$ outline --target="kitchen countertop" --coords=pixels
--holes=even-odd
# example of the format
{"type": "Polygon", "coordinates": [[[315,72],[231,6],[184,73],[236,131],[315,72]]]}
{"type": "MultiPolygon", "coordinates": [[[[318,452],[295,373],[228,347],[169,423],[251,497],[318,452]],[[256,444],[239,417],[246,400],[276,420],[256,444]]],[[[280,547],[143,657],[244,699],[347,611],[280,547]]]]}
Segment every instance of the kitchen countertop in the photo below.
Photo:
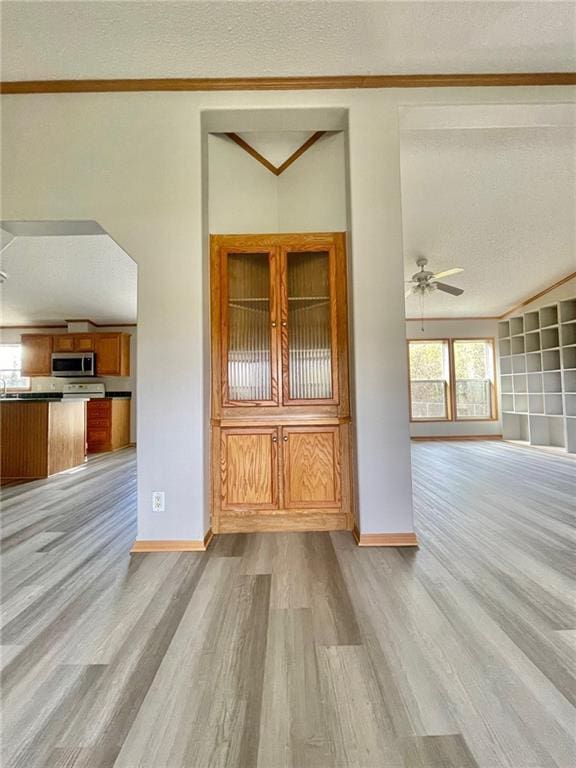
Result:
{"type": "MultiPolygon", "coordinates": [[[[63,400],[62,392],[26,392],[24,393],[9,393],[4,397],[0,395],[0,402],[16,402],[29,401],[36,402],[40,401],[59,402],[63,400]]],[[[131,399],[132,393],[127,391],[112,391],[106,393],[105,398],[131,399]]],[[[92,398],[88,397],[75,398],[77,400],[88,400],[92,398]]],[[[67,398],[63,401],[70,402],[74,400],[71,398],[67,398]]],[[[95,399],[104,399],[102,398],[94,398],[95,399]]]]}

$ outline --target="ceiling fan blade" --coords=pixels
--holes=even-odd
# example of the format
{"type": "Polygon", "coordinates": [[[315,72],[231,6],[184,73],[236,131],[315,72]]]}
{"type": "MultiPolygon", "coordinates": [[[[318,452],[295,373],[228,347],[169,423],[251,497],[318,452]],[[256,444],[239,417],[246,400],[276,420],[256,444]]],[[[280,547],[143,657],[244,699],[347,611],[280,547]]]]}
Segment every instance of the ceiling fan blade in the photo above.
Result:
{"type": "Polygon", "coordinates": [[[405,298],[408,298],[413,292],[411,287],[405,290],[405,298]]]}
{"type": "Polygon", "coordinates": [[[438,290],[457,296],[458,296],[464,293],[464,290],[444,283],[438,282],[434,282],[438,290]]]}
{"type": "Polygon", "coordinates": [[[434,274],[431,279],[435,280],[441,278],[446,277],[463,272],[465,270],[462,268],[454,268],[446,270],[434,274]]]}

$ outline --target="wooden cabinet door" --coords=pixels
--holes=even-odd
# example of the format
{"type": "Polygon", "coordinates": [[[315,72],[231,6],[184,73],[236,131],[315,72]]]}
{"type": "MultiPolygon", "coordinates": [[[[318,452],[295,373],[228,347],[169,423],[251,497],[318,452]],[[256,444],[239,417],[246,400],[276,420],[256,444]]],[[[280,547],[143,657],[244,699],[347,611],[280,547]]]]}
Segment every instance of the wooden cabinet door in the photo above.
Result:
{"type": "Polygon", "coordinates": [[[91,335],[80,335],[74,337],[74,350],[81,352],[90,352],[94,351],[94,337],[91,335]]]}
{"type": "Polygon", "coordinates": [[[96,374],[99,376],[112,375],[121,375],[121,335],[117,333],[102,333],[95,336],[96,368],[96,374]]]}
{"type": "Polygon", "coordinates": [[[75,347],[74,346],[74,341],[75,337],[70,334],[66,334],[62,335],[55,335],[53,338],[53,352],[73,352],[75,347]]]}
{"type": "Polygon", "coordinates": [[[277,445],[278,439],[278,429],[274,427],[255,427],[253,428],[222,428],[221,433],[221,509],[226,510],[253,511],[262,510],[278,509],[278,484],[279,474],[277,445]]]}
{"type": "Polygon", "coordinates": [[[284,483],[284,505],[285,509],[304,508],[338,508],[341,504],[341,495],[340,470],[341,458],[339,434],[339,426],[289,427],[285,426],[282,429],[282,456],[284,483]]]}
{"type": "Polygon", "coordinates": [[[27,376],[51,376],[51,369],[52,336],[44,334],[27,334],[22,336],[22,375],[27,376]]]}

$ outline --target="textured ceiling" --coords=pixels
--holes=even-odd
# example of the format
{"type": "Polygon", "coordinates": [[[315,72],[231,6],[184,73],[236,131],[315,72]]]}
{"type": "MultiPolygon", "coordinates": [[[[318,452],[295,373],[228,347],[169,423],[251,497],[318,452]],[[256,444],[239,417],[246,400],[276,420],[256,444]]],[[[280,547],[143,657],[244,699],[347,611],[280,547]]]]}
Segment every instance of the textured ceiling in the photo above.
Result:
{"type": "Polygon", "coordinates": [[[233,0],[205,2],[90,2],[42,2],[13,0],[2,4],[2,80],[90,78],[283,76],[356,74],[564,71],[575,69],[576,6],[570,2],[345,2],[279,0],[248,2],[233,0]]]}
{"type": "MultiPolygon", "coordinates": [[[[420,254],[427,256],[434,272],[460,265],[466,271],[445,281],[465,289],[464,296],[456,297],[437,292],[425,299],[424,312],[426,316],[483,316],[500,314],[514,304],[576,270],[576,133],[573,127],[553,128],[499,128],[403,131],[401,140],[402,198],[406,280],[416,271],[415,259],[420,254]]],[[[418,297],[409,297],[406,302],[407,316],[418,316],[420,309],[418,297]]]]}
{"type": "Polygon", "coordinates": [[[88,235],[84,236],[57,236],[15,237],[2,251],[0,259],[1,268],[8,274],[8,280],[2,287],[2,325],[30,325],[62,322],[69,319],[90,319],[97,323],[122,324],[136,322],[137,294],[137,265],[108,235],[88,235]]]}

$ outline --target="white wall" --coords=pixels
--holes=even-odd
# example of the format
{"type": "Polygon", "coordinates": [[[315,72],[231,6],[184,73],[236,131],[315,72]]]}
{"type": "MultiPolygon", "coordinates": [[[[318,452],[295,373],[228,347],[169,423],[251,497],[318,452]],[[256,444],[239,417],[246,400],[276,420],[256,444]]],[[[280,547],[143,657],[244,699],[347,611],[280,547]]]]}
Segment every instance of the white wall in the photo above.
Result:
{"type": "MultiPolygon", "coordinates": [[[[131,375],[127,377],[99,377],[93,380],[104,383],[107,391],[123,391],[131,393],[131,423],[130,438],[132,442],[136,442],[137,406],[137,329],[132,326],[111,326],[106,328],[90,329],[90,333],[105,332],[121,332],[130,334],[131,375]]],[[[27,327],[26,329],[5,327],[0,329],[0,343],[20,343],[22,334],[35,333],[65,334],[67,330],[65,326],[60,331],[56,328],[48,329],[41,327],[35,328],[27,327]]],[[[62,377],[31,377],[31,392],[61,392],[65,384],[79,379],[69,379],[62,377]]]]}
{"type": "Polygon", "coordinates": [[[206,434],[207,402],[203,364],[208,357],[206,269],[203,256],[206,243],[202,205],[202,149],[201,118],[203,110],[287,109],[344,108],[349,110],[350,217],[355,395],[361,526],[364,532],[409,531],[412,525],[402,261],[398,124],[399,103],[542,102],[575,99],[574,88],[485,88],[477,89],[411,89],[285,92],[56,94],[2,97],[2,217],[6,219],[95,219],[139,264],[138,377],[138,433],[139,539],[201,539],[208,501],[206,434]],[[166,511],[160,515],[151,512],[151,490],[166,490],[166,511]]]}
{"type": "MultiPolygon", "coordinates": [[[[435,339],[495,338],[496,365],[498,367],[497,344],[497,319],[477,319],[424,320],[424,331],[420,330],[422,324],[420,320],[411,319],[406,321],[406,339],[435,339]]],[[[495,374],[498,393],[498,419],[493,421],[449,422],[430,422],[420,423],[414,422],[410,424],[410,436],[455,436],[478,435],[502,435],[502,425],[500,416],[499,391],[499,372],[496,366],[495,374]]]]}
{"type": "Polygon", "coordinates": [[[346,147],[344,131],[324,136],[284,172],[280,176],[276,176],[225,135],[212,134],[208,135],[209,195],[209,228],[211,234],[243,233],[343,231],[347,229],[346,176],[346,147]]]}

